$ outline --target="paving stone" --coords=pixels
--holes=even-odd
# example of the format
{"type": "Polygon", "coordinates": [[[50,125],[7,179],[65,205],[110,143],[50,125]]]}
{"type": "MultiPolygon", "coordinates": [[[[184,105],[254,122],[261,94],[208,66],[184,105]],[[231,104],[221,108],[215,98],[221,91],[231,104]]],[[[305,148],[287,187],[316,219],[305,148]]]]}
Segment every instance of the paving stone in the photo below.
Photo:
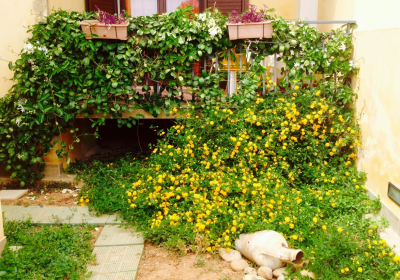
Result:
{"type": "Polygon", "coordinates": [[[95,247],[104,246],[113,246],[132,245],[145,244],[141,233],[135,232],[135,229],[132,227],[127,228],[129,229],[120,228],[116,225],[105,225],[101,234],[95,243],[95,247]]]}
{"type": "Polygon", "coordinates": [[[15,200],[21,197],[27,193],[29,191],[25,189],[26,190],[1,190],[0,193],[0,198],[2,201],[11,200],[15,200]]]}
{"type": "Polygon", "coordinates": [[[135,280],[137,275],[137,271],[130,271],[128,272],[119,272],[115,273],[97,274],[93,274],[93,276],[88,279],[91,280],[135,280]]]}
{"type": "Polygon", "coordinates": [[[24,247],[22,246],[9,246],[9,249],[16,252],[17,251],[22,248],[24,247]]]}
{"type": "Polygon", "coordinates": [[[29,213],[29,209],[28,207],[18,206],[12,206],[12,208],[3,209],[4,213],[4,219],[8,221],[25,221],[29,219],[31,217],[29,213]]]}
{"type": "Polygon", "coordinates": [[[64,207],[50,206],[46,206],[42,208],[44,210],[40,215],[32,217],[32,222],[36,223],[47,224],[54,224],[58,222],[59,222],[58,216],[58,212],[62,210],[59,208],[63,208],[64,207]]]}
{"type": "Polygon", "coordinates": [[[107,225],[118,225],[122,223],[122,220],[120,216],[116,214],[113,214],[109,216],[106,222],[107,225]]]}
{"type": "Polygon", "coordinates": [[[380,234],[381,239],[384,239],[389,246],[393,248],[396,255],[400,255],[400,238],[398,234],[392,229],[390,228],[385,228],[380,234]]]}
{"type": "Polygon", "coordinates": [[[95,247],[93,253],[96,254],[96,258],[98,265],[92,265],[88,267],[88,271],[92,271],[95,273],[109,273],[130,271],[137,270],[139,263],[144,247],[144,245],[132,245],[130,246],[122,246],[100,247],[95,247]]]}

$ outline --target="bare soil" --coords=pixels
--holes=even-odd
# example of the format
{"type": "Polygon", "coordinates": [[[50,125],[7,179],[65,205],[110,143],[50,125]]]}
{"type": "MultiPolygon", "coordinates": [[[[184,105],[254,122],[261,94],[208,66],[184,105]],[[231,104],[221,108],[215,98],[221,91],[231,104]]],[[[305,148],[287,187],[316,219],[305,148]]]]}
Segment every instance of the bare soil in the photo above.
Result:
{"type": "Polygon", "coordinates": [[[137,280],[221,280],[242,280],[244,274],[241,272],[235,272],[230,268],[229,263],[225,261],[217,254],[200,254],[171,251],[165,248],[153,245],[146,241],[143,255],[139,265],[137,280]]]}
{"type": "Polygon", "coordinates": [[[90,241],[92,249],[94,249],[94,245],[99,237],[104,227],[103,226],[99,226],[97,227],[91,231],[93,235],[92,239],[90,241]]]}
{"type": "Polygon", "coordinates": [[[15,205],[28,207],[29,206],[75,206],[77,205],[79,190],[75,187],[71,187],[64,189],[52,189],[48,190],[44,189],[28,189],[28,193],[16,200],[5,200],[1,201],[1,205],[15,205]]]}

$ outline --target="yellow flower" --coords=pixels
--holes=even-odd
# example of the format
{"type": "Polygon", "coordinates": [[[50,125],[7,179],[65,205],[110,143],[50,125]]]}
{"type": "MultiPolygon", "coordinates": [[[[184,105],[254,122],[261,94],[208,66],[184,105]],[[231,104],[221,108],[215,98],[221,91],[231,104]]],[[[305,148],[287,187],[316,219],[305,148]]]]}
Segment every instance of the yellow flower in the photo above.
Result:
{"type": "Polygon", "coordinates": [[[338,232],[342,232],[343,230],[340,226],[337,230],[338,232]]]}
{"type": "Polygon", "coordinates": [[[327,228],[324,224],[322,227],[323,230],[326,230],[327,228]]]}
{"type": "Polygon", "coordinates": [[[313,219],[314,224],[315,222],[316,224],[318,220],[315,216],[313,219]]]}
{"type": "Polygon", "coordinates": [[[358,272],[362,272],[364,270],[360,267],[356,270],[358,270],[358,272]]]}
{"type": "Polygon", "coordinates": [[[398,263],[400,259],[400,255],[396,255],[393,259],[394,262],[398,263]]]}

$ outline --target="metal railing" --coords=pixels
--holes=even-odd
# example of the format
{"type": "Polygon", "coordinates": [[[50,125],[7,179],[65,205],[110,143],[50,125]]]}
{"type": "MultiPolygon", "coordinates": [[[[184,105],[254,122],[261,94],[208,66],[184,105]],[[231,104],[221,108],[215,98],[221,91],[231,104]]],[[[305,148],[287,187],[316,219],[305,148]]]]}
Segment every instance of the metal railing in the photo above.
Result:
{"type": "MultiPolygon", "coordinates": [[[[347,24],[347,32],[343,34],[347,35],[351,33],[351,25],[356,23],[356,21],[349,20],[339,21],[308,21],[306,20],[301,22],[297,21],[288,21],[291,22],[299,23],[312,24],[347,24]]],[[[227,93],[229,97],[234,93],[235,89],[232,89],[231,80],[232,65],[231,56],[231,51],[229,49],[227,59],[227,93]]],[[[219,53],[215,53],[215,63],[210,63],[208,67],[207,62],[211,60],[206,56],[203,61],[203,65],[198,66],[200,71],[203,70],[207,71],[207,67],[211,71],[215,69],[216,72],[225,70],[219,69],[218,54],[219,53]]],[[[278,83],[278,69],[277,64],[278,60],[278,56],[275,52],[273,55],[273,71],[270,72],[273,73],[273,83],[276,84],[278,83]]],[[[154,91],[158,96],[162,96],[161,83],[153,81],[154,85],[154,91]]],[[[243,64],[243,52],[239,52],[239,79],[242,75],[243,64]]],[[[264,72],[262,82],[262,95],[266,95],[266,77],[264,72]]],[[[249,44],[253,42],[261,42],[267,44],[275,44],[274,42],[263,40],[246,40],[249,44]]],[[[184,99],[184,89],[181,85],[179,88],[182,102],[184,99]]],[[[322,51],[326,50],[325,49],[325,39],[322,39],[322,51]]],[[[192,77],[195,76],[195,66],[193,63],[192,68],[192,77]]],[[[287,82],[289,78],[288,68],[286,69],[286,74],[285,78],[287,82]]],[[[192,93],[191,100],[193,103],[196,98],[195,93],[192,93]]],[[[149,79],[146,75],[145,84],[149,86],[149,79]]],[[[149,91],[144,94],[149,98],[150,98],[151,93],[149,91]]],[[[272,90],[276,93],[277,89],[277,86],[273,86],[272,90]]],[[[253,63],[253,59],[250,59],[249,63],[251,68],[253,63]]],[[[265,68],[265,57],[262,61],[262,64],[265,68]]],[[[313,86],[313,81],[310,81],[310,88],[314,87],[313,86]]],[[[331,35],[334,33],[331,32],[327,35],[331,35]]],[[[136,92],[136,85],[135,90],[136,92]]]]}

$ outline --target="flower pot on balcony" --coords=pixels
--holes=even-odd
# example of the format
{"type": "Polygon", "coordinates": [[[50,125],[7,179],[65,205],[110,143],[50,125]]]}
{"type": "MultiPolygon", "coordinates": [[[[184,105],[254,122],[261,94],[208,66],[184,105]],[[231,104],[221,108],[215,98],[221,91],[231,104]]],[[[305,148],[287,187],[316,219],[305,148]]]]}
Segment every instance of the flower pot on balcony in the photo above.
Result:
{"type": "Polygon", "coordinates": [[[105,25],[104,23],[100,23],[96,20],[85,20],[80,23],[82,29],[85,34],[85,39],[90,39],[97,38],[92,36],[92,34],[96,34],[99,39],[113,39],[126,40],[128,39],[127,28],[130,23],[121,24],[117,24],[105,25]]]}
{"type": "Polygon", "coordinates": [[[272,38],[272,32],[273,32],[272,28],[271,21],[263,21],[265,22],[245,23],[227,23],[229,35],[230,40],[244,39],[257,38],[272,38]]]}

